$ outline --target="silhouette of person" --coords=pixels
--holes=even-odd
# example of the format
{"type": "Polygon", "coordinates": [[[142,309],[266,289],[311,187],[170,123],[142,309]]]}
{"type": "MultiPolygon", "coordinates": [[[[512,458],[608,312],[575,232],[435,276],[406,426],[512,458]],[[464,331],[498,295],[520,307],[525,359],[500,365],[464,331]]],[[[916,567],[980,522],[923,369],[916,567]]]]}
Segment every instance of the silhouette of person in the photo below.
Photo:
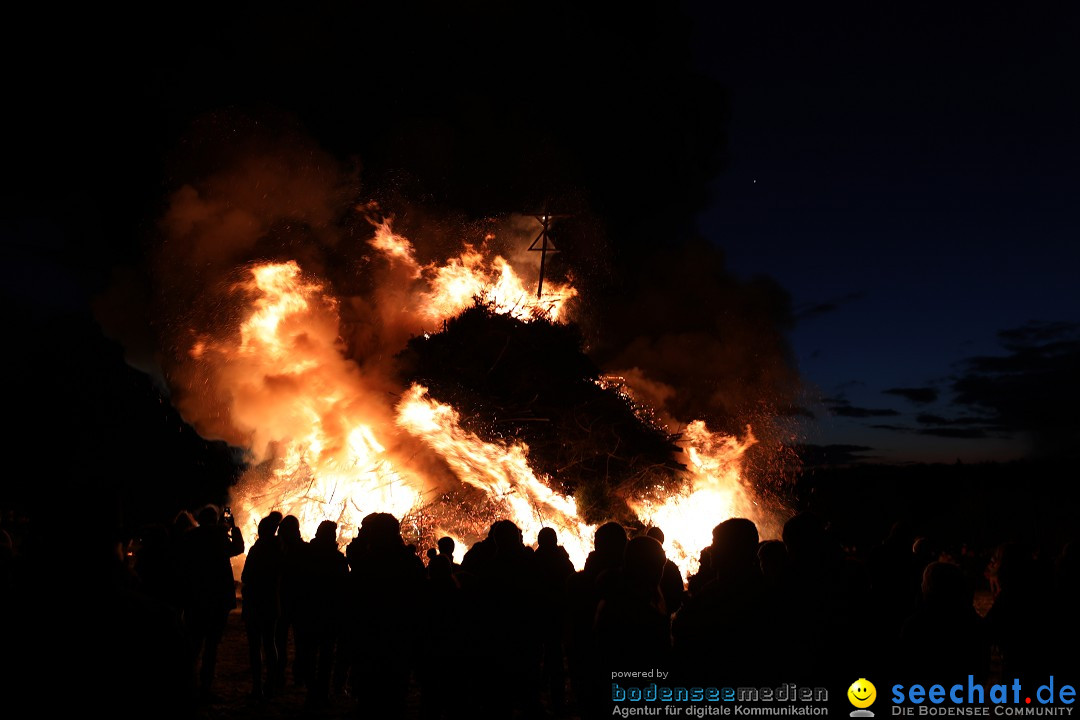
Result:
{"type": "Polygon", "coordinates": [[[187,531],[198,526],[198,522],[193,514],[187,510],[180,510],[174,518],[170,530],[170,534],[174,541],[178,541],[187,531]]]}
{"type": "Polygon", "coordinates": [[[1011,542],[1000,546],[998,574],[1000,591],[986,617],[992,639],[1000,648],[1002,655],[1002,677],[1018,678],[1024,683],[1037,680],[1058,672],[1054,667],[1060,652],[1057,643],[1062,635],[1061,628],[1070,624],[1060,622],[1055,613],[1054,597],[1049,577],[1042,572],[1032,548],[1025,543],[1011,542]]]}
{"type": "Polygon", "coordinates": [[[135,553],[134,571],[138,576],[142,590],[149,596],[173,608],[179,619],[182,609],[182,579],[179,559],[177,558],[175,545],[170,537],[168,529],[163,524],[152,524],[143,527],[140,533],[139,549],[135,553]]]}
{"type": "Polygon", "coordinates": [[[258,526],[258,537],[248,553],[242,575],[242,615],[246,630],[252,679],[252,699],[261,699],[264,693],[263,672],[263,656],[269,676],[265,689],[267,696],[276,689],[275,675],[279,664],[276,629],[280,606],[279,599],[280,581],[282,569],[282,547],[275,534],[278,526],[278,519],[273,514],[261,520],[258,526]]]}
{"type": "Polygon", "coordinates": [[[452,573],[456,573],[460,568],[459,564],[454,561],[454,554],[456,546],[455,541],[448,536],[440,537],[437,543],[438,549],[440,556],[444,557],[448,560],[450,567],[452,573]]]}
{"type": "Polygon", "coordinates": [[[539,595],[539,583],[533,551],[524,545],[521,529],[510,520],[500,520],[493,524],[489,541],[493,542],[495,550],[481,580],[488,609],[486,635],[495,657],[504,659],[491,667],[493,687],[487,698],[490,702],[489,713],[492,717],[509,717],[516,709],[528,717],[539,713],[539,694],[541,673],[539,595]]]}
{"type": "Polygon", "coordinates": [[[278,661],[273,681],[278,688],[284,686],[288,661],[289,635],[293,630],[294,654],[293,675],[294,683],[298,685],[306,684],[299,658],[302,654],[300,648],[302,640],[298,625],[303,622],[298,617],[302,603],[301,596],[304,591],[305,562],[307,547],[302,537],[298,518],[290,514],[282,519],[277,531],[277,537],[281,547],[281,571],[279,596],[280,610],[276,631],[276,645],[278,652],[278,661]]]}
{"type": "Polygon", "coordinates": [[[788,559],[787,550],[783,542],[778,540],[771,540],[760,543],[757,553],[759,566],[767,588],[776,593],[786,592],[789,581],[788,559]]]}
{"type": "Polygon", "coordinates": [[[614,572],[606,586],[596,614],[595,631],[601,668],[606,671],[619,668],[667,668],[671,644],[670,615],[665,605],[660,585],[667,560],[663,548],[656,539],[648,536],[640,536],[627,541],[622,568],[614,572]]]}
{"type": "Polygon", "coordinates": [[[977,683],[985,683],[989,673],[990,651],[983,623],[974,609],[972,591],[959,567],[950,563],[932,562],[924,570],[921,588],[922,603],[904,624],[901,633],[902,667],[907,671],[939,677],[962,677],[972,673],[977,683]]]}
{"type": "MultiPolygon", "coordinates": [[[[143,592],[125,561],[119,509],[106,500],[84,497],[76,490],[73,498],[58,499],[59,504],[77,499],[80,520],[75,539],[64,536],[63,556],[56,553],[60,546],[48,547],[49,553],[35,557],[39,570],[58,577],[57,587],[34,583],[32,601],[48,609],[48,615],[20,614],[17,623],[26,626],[37,646],[21,653],[18,629],[4,625],[4,652],[29,668],[26,677],[2,676],[6,716],[26,715],[24,707],[47,707],[46,713],[66,718],[90,708],[108,708],[109,717],[124,718],[145,717],[178,718],[193,715],[193,673],[187,640],[175,609],[143,592]],[[33,687],[35,696],[20,703],[16,692],[33,687]],[[54,678],[62,682],[48,694],[42,694],[54,678]],[[60,608],[49,605],[54,598],[62,600],[60,608]]],[[[61,504],[61,518],[68,519],[61,504]]]]}
{"type": "Polygon", "coordinates": [[[229,612],[236,607],[235,581],[229,559],[243,553],[245,546],[241,531],[231,523],[221,525],[217,506],[207,505],[198,512],[197,519],[198,525],[185,533],[181,539],[182,565],[184,570],[187,599],[185,610],[185,620],[196,659],[201,661],[198,674],[200,700],[211,703],[217,699],[212,690],[215,673],[218,647],[224,634],[229,612]]]}
{"type": "Polygon", "coordinates": [[[417,617],[424,598],[425,570],[423,563],[404,543],[398,520],[388,513],[372,513],[364,518],[357,536],[349,545],[348,556],[352,571],[349,576],[349,598],[350,625],[355,634],[352,659],[354,688],[360,710],[378,718],[397,718],[404,714],[412,656],[419,628],[417,617]]]}
{"type": "Polygon", "coordinates": [[[463,648],[465,627],[462,616],[462,595],[451,570],[450,562],[446,556],[436,553],[429,564],[421,620],[423,629],[419,641],[420,652],[415,667],[415,674],[421,689],[421,718],[442,718],[459,716],[460,710],[457,695],[460,690],[455,676],[456,664],[445,661],[449,657],[461,658],[463,648]]]}
{"type": "Polygon", "coordinates": [[[708,551],[710,580],[703,577],[704,568],[697,574],[701,589],[691,595],[673,621],[672,631],[678,676],[688,682],[703,682],[708,678],[721,677],[750,682],[768,676],[772,638],[766,633],[764,584],[757,559],[758,533],[754,523],[745,518],[733,518],[717,525],[713,531],[713,542],[708,551]]]}
{"type": "Polygon", "coordinates": [[[602,585],[606,575],[621,567],[627,542],[626,530],[617,522],[608,522],[598,527],[594,534],[594,548],[587,557],[584,568],[567,579],[568,633],[565,642],[567,661],[573,692],[583,714],[587,717],[599,717],[606,714],[607,705],[603,694],[611,688],[602,680],[595,634],[595,616],[602,594],[602,585]]]}
{"type": "Polygon", "coordinates": [[[537,548],[533,557],[539,580],[539,604],[541,640],[543,647],[543,682],[548,693],[553,710],[559,711],[565,706],[565,689],[566,677],[563,646],[563,625],[566,607],[565,592],[567,580],[576,571],[566,550],[558,544],[557,534],[553,528],[543,527],[537,535],[537,548]]]}
{"type": "Polygon", "coordinates": [[[485,578],[489,576],[498,550],[494,536],[498,531],[499,523],[506,521],[497,521],[491,524],[487,537],[473,545],[465,554],[462,560],[461,569],[474,577],[485,578]]]}
{"type": "MultiPolygon", "coordinates": [[[[685,596],[686,590],[680,569],[672,560],[666,559],[663,576],[660,585],[668,612],[672,614],[676,613],[682,605],[685,596]]],[[[654,526],[647,530],[646,535],[658,541],[662,547],[665,542],[665,535],[662,529],[654,526]]]]}
{"type": "MultiPolygon", "coordinates": [[[[782,660],[788,663],[790,676],[795,678],[799,673],[804,681],[824,682],[838,666],[856,656],[881,660],[872,646],[877,640],[872,634],[854,633],[850,630],[868,622],[863,618],[867,604],[845,583],[848,578],[842,547],[831,536],[823,518],[813,512],[803,512],[789,519],[784,525],[782,537],[787,550],[788,586],[779,606],[774,602],[772,606],[774,622],[767,626],[774,643],[783,649],[782,660]]],[[[889,636],[894,644],[898,627],[889,636]]]]}
{"type": "Polygon", "coordinates": [[[304,592],[302,606],[299,611],[302,616],[301,626],[306,639],[300,644],[306,655],[303,659],[304,672],[308,682],[307,707],[317,710],[325,708],[329,701],[329,689],[335,661],[335,650],[342,627],[346,584],[349,570],[346,558],[337,547],[337,523],[325,519],[318,526],[315,537],[308,543],[304,561],[304,592]]]}

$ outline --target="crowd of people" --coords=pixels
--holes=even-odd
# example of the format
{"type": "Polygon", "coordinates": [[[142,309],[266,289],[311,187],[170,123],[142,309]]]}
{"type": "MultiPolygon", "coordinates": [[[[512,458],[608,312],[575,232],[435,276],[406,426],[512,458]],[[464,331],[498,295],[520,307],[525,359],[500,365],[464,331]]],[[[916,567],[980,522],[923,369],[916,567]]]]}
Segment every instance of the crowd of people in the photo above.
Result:
{"type": "MultiPolygon", "coordinates": [[[[194,515],[182,511],[171,524],[145,527],[137,546],[111,566],[113,592],[102,603],[139,621],[119,624],[133,634],[108,637],[110,613],[104,609],[102,638],[157,664],[135,678],[155,689],[131,696],[165,703],[177,714],[215,701],[215,660],[229,614],[237,606],[236,579],[249,651],[251,703],[270,704],[287,685],[305,688],[308,708],[318,712],[336,697],[367,717],[404,717],[411,687],[424,718],[609,717],[613,674],[663,669],[670,686],[836,685],[837,678],[862,677],[871,667],[878,676],[922,682],[1044,680],[1075,667],[1077,566],[1074,547],[1068,544],[1052,557],[1019,543],[1004,544],[992,555],[993,603],[984,616],[975,610],[972,593],[983,567],[963,562],[897,523],[884,541],[863,554],[844,551],[821,518],[808,512],[789,519],[779,540],[761,541],[753,521],[734,517],[717,525],[694,574],[685,579],[664,551],[665,536],[659,527],[630,532],[615,521],[600,525],[584,567],[575,568],[552,527],[542,529],[532,545],[512,521],[500,520],[457,561],[455,541],[446,536],[422,555],[405,542],[398,520],[385,512],[368,515],[343,550],[335,522],[324,521],[306,542],[296,517],[273,513],[260,521],[253,544],[212,505],[194,515]],[[247,551],[241,577],[233,577],[231,558],[247,551]]],[[[15,583],[11,537],[0,543],[0,574],[6,595],[15,583]]]]}

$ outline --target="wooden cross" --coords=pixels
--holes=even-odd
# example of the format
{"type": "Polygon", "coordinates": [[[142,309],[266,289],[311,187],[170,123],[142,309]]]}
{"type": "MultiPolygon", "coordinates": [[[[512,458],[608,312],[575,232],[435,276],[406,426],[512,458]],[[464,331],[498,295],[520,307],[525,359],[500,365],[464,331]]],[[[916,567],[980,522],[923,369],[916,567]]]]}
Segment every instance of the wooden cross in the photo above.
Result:
{"type": "Polygon", "coordinates": [[[532,216],[542,224],[540,233],[527,250],[541,253],[537,299],[541,299],[543,286],[546,260],[546,254],[558,252],[558,251],[551,239],[550,234],[551,225],[555,219],[567,216],[565,215],[554,215],[546,212],[532,216]]]}

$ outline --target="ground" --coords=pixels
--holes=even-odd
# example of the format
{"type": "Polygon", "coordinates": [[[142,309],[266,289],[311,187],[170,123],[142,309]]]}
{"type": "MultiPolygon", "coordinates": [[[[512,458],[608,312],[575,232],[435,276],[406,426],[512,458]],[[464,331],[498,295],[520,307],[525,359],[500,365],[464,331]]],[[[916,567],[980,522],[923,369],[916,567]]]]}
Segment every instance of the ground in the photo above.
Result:
{"type": "MultiPolygon", "coordinates": [[[[221,701],[200,708],[198,715],[199,719],[268,720],[302,717],[324,720],[359,717],[351,700],[347,697],[339,696],[331,699],[330,707],[324,711],[310,712],[305,710],[306,691],[290,683],[270,700],[254,704],[250,699],[251,684],[246,637],[239,608],[230,613],[227,630],[219,650],[218,663],[214,691],[221,701]]],[[[406,719],[421,718],[419,689],[414,682],[410,687],[406,719]]],[[[576,715],[551,716],[560,720],[575,720],[576,715]]],[[[290,660],[294,656],[290,645],[290,660]]]]}

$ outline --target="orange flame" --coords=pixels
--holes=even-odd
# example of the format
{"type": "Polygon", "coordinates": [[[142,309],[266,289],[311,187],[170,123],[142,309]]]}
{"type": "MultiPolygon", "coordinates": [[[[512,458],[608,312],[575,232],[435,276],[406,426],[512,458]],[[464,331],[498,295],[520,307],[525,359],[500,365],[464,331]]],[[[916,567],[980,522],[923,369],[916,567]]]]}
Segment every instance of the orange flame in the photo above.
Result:
{"type": "Polygon", "coordinates": [[[256,462],[270,461],[270,469],[254,488],[249,481],[237,505],[237,518],[253,529],[260,517],[275,507],[299,516],[305,535],[312,536],[320,520],[333,519],[346,531],[353,530],[365,514],[381,509],[400,516],[419,503],[419,483],[395,470],[373,428],[388,419],[355,364],[345,358],[339,336],[337,301],[325,294],[322,285],[304,278],[296,261],[258,265],[250,270],[250,280],[237,284],[234,290],[252,298],[250,313],[239,326],[238,338],[197,341],[192,356],[211,367],[210,379],[228,389],[231,422],[249,437],[249,447],[256,462]]]}
{"type": "Polygon", "coordinates": [[[487,492],[505,507],[506,515],[518,525],[526,538],[533,537],[545,526],[557,528],[561,542],[577,567],[582,566],[590,548],[593,528],[578,520],[575,499],[559,495],[538,479],[528,464],[528,447],[521,443],[506,445],[486,442],[460,427],[458,413],[451,407],[427,398],[427,388],[414,384],[405,394],[398,408],[397,424],[424,441],[448,463],[462,481],[487,492]]]}
{"type": "Polygon", "coordinates": [[[665,549],[667,554],[680,568],[685,576],[696,572],[698,565],[697,553],[712,542],[711,531],[718,523],[733,517],[748,517],[754,519],[759,514],[741,479],[741,460],[746,450],[756,442],[749,427],[744,441],[723,434],[710,432],[703,421],[698,420],[688,424],[680,444],[689,460],[687,476],[681,491],[661,499],[643,498],[628,503],[642,521],[665,530],[665,549]]]}
{"type": "MultiPolygon", "coordinates": [[[[259,519],[273,510],[296,515],[307,538],[324,518],[338,522],[342,541],[351,539],[364,515],[381,510],[400,518],[423,507],[435,481],[417,468],[427,466],[417,454],[428,453],[450,470],[457,482],[479,489],[531,540],[544,525],[555,528],[576,566],[580,568],[591,547],[594,528],[580,520],[574,499],[555,493],[529,466],[527,445],[487,442],[461,427],[458,411],[429,397],[426,389],[416,384],[404,391],[396,405],[389,401],[384,382],[375,382],[347,357],[339,333],[339,305],[320,282],[306,276],[295,261],[254,265],[232,291],[246,303],[246,314],[233,334],[225,337],[199,336],[188,352],[217,396],[226,398],[230,423],[244,436],[257,466],[248,472],[235,493],[236,518],[252,534],[259,519]]],[[[665,528],[668,554],[687,574],[696,568],[696,553],[711,541],[711,527],[733,515],[754,517],[755,507],[740,477],[741,456],[755,441],[749,430],[744,441],[711,432],[698,420],[687,427],[681,441],[689,462],[682,492],[634,499],[628,503],[642,521],[665,528]]],[[[571,286],[552,283],[541,304],[530,302],[522,280],[506,260],[498,256],[488,260],[472,246],[442,265],[419,265],[412,244],[381,223],[371,244],[391,262],[403,265],[417,285],[412,291],[413,307],[402,310],[428,321],[451,317],[479,296],[496,310],[524,320],[563,317],[564,303],[577,294],[571,286]]],[[[436,528],[457,538],[475,536],[463,525],[436,528]]]]}
{"type": "Polygon", "coordinates": [[[421,267],[415,258],[415,251],[408,239],[403,236],[394,233],[388,220],[376,224],[376,231],[374,237],[369,241],[372,247],[379,251],[392,261],[400,263],[411,270],[413,278],[419,278],[421,274],[421,267]]]}
{"type": "Polygon", "coordinates": [[[425,322],[434,323],[455,316],[478,299],[499,314],[507,314],[525,322],[542,316],[555,322],[565,317],[565,305],[578,293],[571,285],[550,281],[545,282],[543,296],[537,299],[508,261],[499,255],[486,259],[484,249],[466,243],[461,253],[442,264],[420,265],[415,256],[415,251],[408,239],[393,232],[388,220],[376,224],[376,232],[369,244],[393,263],[398,263],[408,269],[412,278],[420,280],[423,287],[418,288],[415,298],[417,310],[425,322]]]}

